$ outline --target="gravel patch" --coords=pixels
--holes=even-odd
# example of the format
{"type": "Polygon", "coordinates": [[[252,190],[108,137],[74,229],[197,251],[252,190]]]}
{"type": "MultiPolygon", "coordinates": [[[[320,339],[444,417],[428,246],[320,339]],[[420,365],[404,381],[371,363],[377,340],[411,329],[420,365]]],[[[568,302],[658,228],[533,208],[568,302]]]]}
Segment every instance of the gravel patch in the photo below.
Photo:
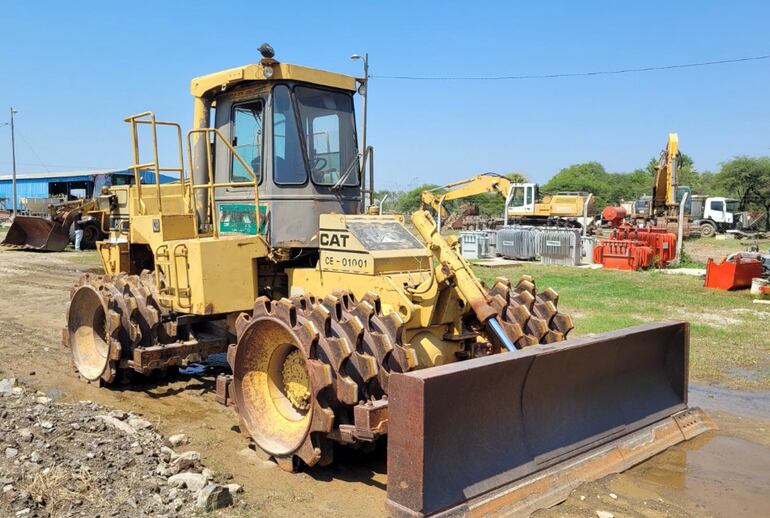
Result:
{"type": "Polygon", "coordinates": [[[107,408],[89,401],[70,404],[58,402],[11,379],[2,379],[0,386],[0,515],[37,517],[60,516],[133,516],[184,517],[233,505],[235,494],[243,490],[238,484],[217,484],[217,476],[201,464],[200,454],[195,451],[175,452],[168,444],[183,445],[177,436],[173,441],[157,432],[150,421],[132,413],[107,408]]]}

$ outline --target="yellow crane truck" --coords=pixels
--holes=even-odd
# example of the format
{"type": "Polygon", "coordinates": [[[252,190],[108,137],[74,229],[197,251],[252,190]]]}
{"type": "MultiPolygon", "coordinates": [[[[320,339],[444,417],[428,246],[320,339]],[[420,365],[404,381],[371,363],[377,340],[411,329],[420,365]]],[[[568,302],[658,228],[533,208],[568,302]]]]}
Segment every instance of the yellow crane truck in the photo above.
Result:
{"type": "Polygon", "coordinates": [[[84,274],[72,292],[63,335],[80,377],[106,386],[224,352],[233,374],[217,377],[218,400],[232,403],[243,431],[285,470],[332,463],[335,445],[366,445],[388,434],[388,513],[400,516],[422,516],[440,513],[476,514],[532,510],[558,502],[579,482],[621,470],[713,426],[702,412],[687,407],[688,326],[683,322],[662,322],[584,338],[565,339],[573,326],[571,318],[557,311],[558,294],[551,289],[537,290],[531,278],[483,283],[457,251],[457,242],[442,238],[427,210],[411,215],[416,235],[405,226],[403,218],[371,211],[373,186],[364,169],[371,150],[358,150],[354,112],[357,78],[278,62],[266,45],[260,62],[192,79],[194,125],[184,138],[179,124],[158,119],[150,112],[129,116],[137,181],[143,170],[180,175],[177,183],[111,187],[110,237],[98,244],[104,275],[84,274]],[[178,164],[159,163],[156,144],[143,162],[138,133],[149,130],[152,142],[163,129],[178,135],[178,164]]]}

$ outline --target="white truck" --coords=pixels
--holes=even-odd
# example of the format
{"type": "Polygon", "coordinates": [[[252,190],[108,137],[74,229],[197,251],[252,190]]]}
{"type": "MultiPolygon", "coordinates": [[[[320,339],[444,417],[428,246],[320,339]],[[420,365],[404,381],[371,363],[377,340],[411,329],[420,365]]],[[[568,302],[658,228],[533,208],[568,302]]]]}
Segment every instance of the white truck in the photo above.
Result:
{"type": "MultiPolygon", "coordinates": [[[[677,202],[681,202],[684,192],[688,193],[685,209],[689,222],[690,234],[699,232],[702,237],[712,237],[718,233],[722,233],[733,230],[741,230],[748,227],[748,214],[744,212],[739,212],[739,200],[732,198],[701,195],[692,195],[689,187],[678,187],[677,202]]],[[[652,197],[648,195],[641,197],[633,202],[626,203],[629,213],[640,225],[649,218],[650,208],[652,197]]]]}
{"type": "Polygon", "coordinates": [[[747,214],[739,211],[739,200],[731,198],[700,195],[693,195],[690,213],[692,224],[699,227],[702,237],[713,237],[717,232],[722,233],[731,230],[739,230],[744,228],[747,222],[747,214]]]}

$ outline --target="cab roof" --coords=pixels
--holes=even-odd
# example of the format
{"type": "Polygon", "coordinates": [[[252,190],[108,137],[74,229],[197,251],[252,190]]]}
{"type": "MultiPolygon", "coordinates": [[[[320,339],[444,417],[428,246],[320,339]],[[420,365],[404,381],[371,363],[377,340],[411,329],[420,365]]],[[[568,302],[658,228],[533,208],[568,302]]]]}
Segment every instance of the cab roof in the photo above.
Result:
{"type": "Polygon", "coordinates": [[[203,97],[210,93],[219,92],[242,82],[251,81],[262,81],[291,80],[350,91],[356,91],[356,77],[290,64],[274,62],[269,64],[250,64],[194,78],[191,82],[191,94],[196,97],[203,97]],[[264,74],[267,67],[272,68],[273,74],[269,78],[264,74]]]}

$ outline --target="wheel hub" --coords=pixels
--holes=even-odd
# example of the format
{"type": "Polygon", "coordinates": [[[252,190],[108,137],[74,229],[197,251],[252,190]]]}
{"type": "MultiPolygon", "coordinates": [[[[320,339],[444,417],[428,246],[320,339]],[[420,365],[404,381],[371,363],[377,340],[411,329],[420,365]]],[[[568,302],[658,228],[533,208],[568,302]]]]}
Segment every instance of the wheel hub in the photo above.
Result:
{"type": "Polygon", "coordinates": [[[310,383],[302,354],[298,349],[293,349],[286,357],[283,362],[281,373],[284,394],[291,403],[293,407],[302,412],[306,411],[310,408],[311,394],[310,383]]]}

